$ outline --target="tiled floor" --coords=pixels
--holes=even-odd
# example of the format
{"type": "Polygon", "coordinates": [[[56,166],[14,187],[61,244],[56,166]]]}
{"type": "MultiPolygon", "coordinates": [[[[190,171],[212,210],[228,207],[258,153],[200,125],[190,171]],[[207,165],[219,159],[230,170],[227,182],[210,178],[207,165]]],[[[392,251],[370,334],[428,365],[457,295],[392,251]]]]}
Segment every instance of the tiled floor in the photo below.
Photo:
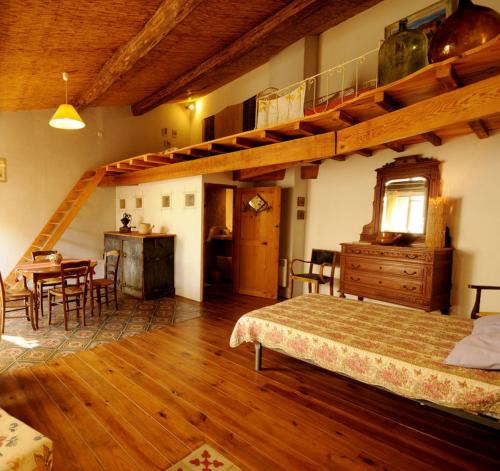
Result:
{"type": "Polygon", "coordinates": [[[121,338],[197,317],[201,315],[201,306],[197,303],[184,300],[168,298],[151,301],[143,301],[128,297],[123,297],[119,303],[119,310],[115,312],[114,305],[107,310],[104,305],[100,319],[95,312],[94,317],[90,317],[90,309],[87,309],[87,327],[81,327],[75,319],[75,313],[71,313],[68,332],[64,330],[62,310],[56,309],[53,316],[52,325],[48,326],[47,316],[39,318],[39,331],[33,331],[29,322],[24,319],[6,319],[5,333],[0,341],[0,374],[11,369],[43,363],[60,356],[92,348],[102,343],[110,342],[121,338]]]}

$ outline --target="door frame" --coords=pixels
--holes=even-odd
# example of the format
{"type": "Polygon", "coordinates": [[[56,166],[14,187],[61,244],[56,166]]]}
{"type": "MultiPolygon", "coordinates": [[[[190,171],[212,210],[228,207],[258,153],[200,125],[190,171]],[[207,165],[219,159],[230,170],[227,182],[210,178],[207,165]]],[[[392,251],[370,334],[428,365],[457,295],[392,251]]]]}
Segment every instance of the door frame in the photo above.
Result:
{"type": "Polygon", "coordinates": [[[209,182],[203,184],[202,212],[201,251],[201,285],[200,289],[201,297],[201,301],[205,300],[204,299],[205,269],[205,227],[206,197],[206,192],[207,188],[233,189],[233,233],[234,231],[234,219],[235,217],[234,212],[235,190],[239,187],[233,184],[229,184],[207,183],[209,182]]]}

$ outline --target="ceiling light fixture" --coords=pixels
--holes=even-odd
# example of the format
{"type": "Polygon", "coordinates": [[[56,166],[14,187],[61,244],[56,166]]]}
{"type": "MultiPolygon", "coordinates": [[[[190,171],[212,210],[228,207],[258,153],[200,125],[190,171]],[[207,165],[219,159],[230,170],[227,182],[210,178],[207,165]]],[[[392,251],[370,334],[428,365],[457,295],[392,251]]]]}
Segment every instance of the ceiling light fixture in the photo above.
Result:
{"type": "Polygon", "coordinates": [[[85,123],[79,115],[75,108],[70,104],[68,104],[68,93],[67,91],[69,76],[68,72],[63,72],[62,77],[65,83],[65,104],[61,104],[56,111],[49,122],[49,125],[55,128],[68,130],[85,128],[85,123]]]}

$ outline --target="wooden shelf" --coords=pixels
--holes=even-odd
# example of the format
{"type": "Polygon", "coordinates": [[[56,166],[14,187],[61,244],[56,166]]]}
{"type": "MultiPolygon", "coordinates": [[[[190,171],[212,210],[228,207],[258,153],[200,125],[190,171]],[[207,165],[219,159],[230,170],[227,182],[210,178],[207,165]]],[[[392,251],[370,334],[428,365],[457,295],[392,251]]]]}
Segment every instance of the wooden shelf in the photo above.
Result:
{"type": "Polygon", "coordinates": [[[436,146],[453,137],[474,133],[480,138],[487,138],[492,130],[500,129],[500,35],[486,44],[440,63],[430,65],[398,81],[366,92],[327,111],[265,128],[250,131],[190,146],[167,153],[147,154],[122,160],[105,166],[106,175],[100,184],[104,186],[126,185],[188,176],[239,170],[238,177],[245,178],[245,170],[252,169],[251,174],[257,177],[286,168],[331,158],[343,162],[351,154],[359,154],[369,157],[377,150],[389,148],[399,153],[416,143],[429,142],[436,146]]]}

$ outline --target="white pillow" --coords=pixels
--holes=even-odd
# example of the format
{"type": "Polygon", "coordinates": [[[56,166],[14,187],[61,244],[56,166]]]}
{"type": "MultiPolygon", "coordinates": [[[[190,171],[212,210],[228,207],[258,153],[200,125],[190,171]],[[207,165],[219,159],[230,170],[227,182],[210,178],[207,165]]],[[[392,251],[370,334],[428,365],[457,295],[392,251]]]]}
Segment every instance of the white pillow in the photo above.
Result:
{"type": "Polygon", "coordinates": [[[491,316],[486,316],[478,318],[474,322],[474,326],[472,331],[472,335],[481,334],[496,332],[500,332],[500,315],[489,315],[491,316]]]}
{"type": "Polygon", "coordinates": [[[477,368],[491,370],[500,370],[500,332],[493,332],[484,334],[467,336],[458,342],[443,363],[448,365],[459,366],[470,368],[477,368]]]}

